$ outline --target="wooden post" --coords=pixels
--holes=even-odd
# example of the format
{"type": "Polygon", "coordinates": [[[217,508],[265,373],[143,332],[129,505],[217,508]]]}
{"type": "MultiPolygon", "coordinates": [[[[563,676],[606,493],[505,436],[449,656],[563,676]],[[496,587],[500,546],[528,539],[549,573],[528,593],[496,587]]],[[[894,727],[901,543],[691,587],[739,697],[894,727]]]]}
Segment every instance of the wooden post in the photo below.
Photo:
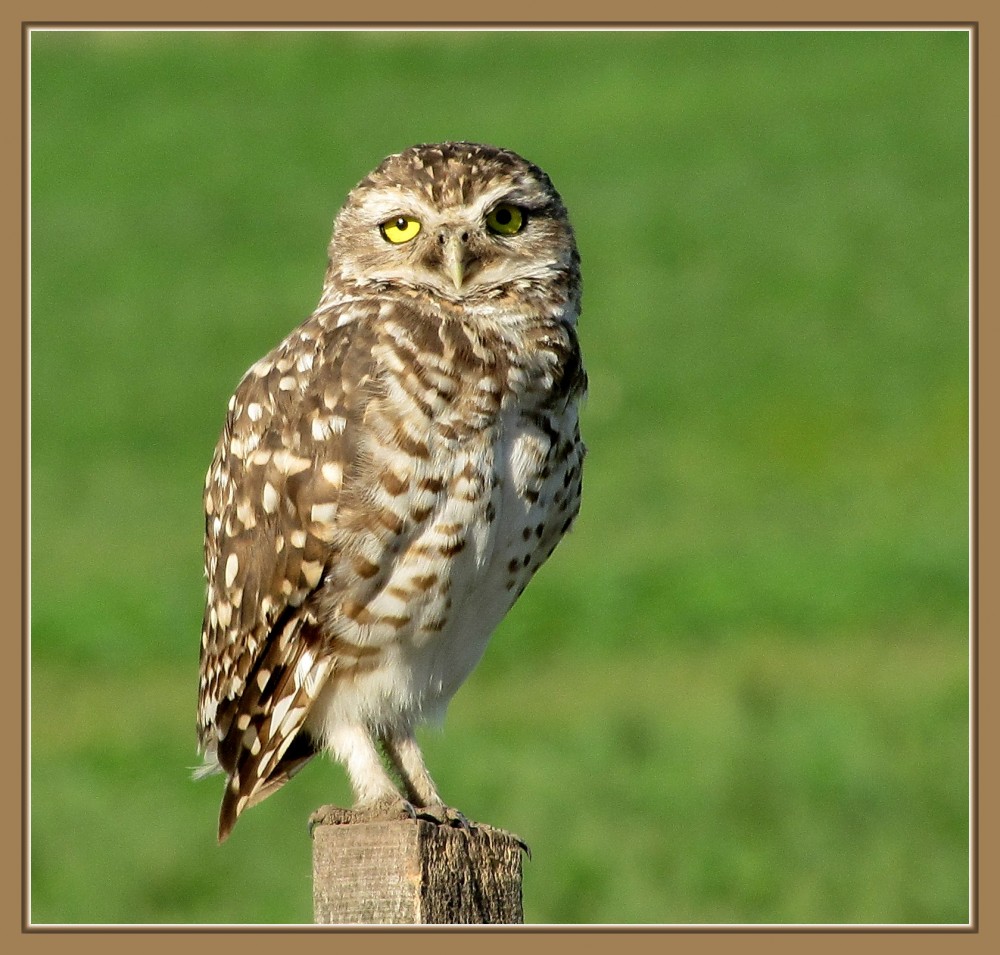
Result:
{"type": "Polygon", "coordinates": [[[478,824],[467,830],[420,820],[388,821],[341,823],[317,822],[312,829],[314,923],[319,924],[511,924],[523,922],[521,888],[523,843],[511,834],[478,824]]]}

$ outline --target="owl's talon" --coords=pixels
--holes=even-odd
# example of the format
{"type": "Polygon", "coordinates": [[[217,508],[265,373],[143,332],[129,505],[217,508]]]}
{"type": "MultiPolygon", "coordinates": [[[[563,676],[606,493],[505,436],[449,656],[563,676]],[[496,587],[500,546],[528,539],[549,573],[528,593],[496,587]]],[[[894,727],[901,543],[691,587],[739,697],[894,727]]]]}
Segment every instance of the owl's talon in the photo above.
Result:
{"type": "Polygon", "coordinates": [[[443,805],[421,807],[416,810],[416,817],[440,825],[461,829],[468,832],[477,828],[459,810],[443,805]]]}
{"type": "Polygon", "coordinates": [[[370,804],[358,806],[352,811],[356,822],[387,822],[405,820],[415,820],[417,816],[417,811],[411,802],[401,797],[389,797],[370,804]]]}

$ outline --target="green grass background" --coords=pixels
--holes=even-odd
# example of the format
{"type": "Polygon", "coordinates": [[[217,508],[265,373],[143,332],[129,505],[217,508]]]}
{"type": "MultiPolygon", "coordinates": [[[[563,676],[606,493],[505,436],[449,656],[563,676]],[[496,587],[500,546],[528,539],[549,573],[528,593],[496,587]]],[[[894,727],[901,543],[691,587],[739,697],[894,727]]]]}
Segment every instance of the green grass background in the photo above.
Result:
{"type": "Polygon", "coordinates": [[[341,769],[322,759],[243,819],[226,845],[214,844],[220,781],[190,782],[201,609],[201,487],[229,394],[244,370],[310,312],[318,296],[331,220],[347,191],[383,156],[418,141],[464,138],[510,145],[547,169],[577,226],[586,279],[581,333],[592,384],[583,424],[590,451],[581,520],[499,630],[483,663],[454,701],[444,730],[423,736],[431,767],[447,799],[471,817],[519,832],[535,850],[523,884],[526,920],[545,923],[964,922],[968,917],[968,34],[935,32],[479,33],[33,33],[31,44],[31,919],[59,923],[303,922],[311,919],[308,812],[349,796],[341,769]]]}

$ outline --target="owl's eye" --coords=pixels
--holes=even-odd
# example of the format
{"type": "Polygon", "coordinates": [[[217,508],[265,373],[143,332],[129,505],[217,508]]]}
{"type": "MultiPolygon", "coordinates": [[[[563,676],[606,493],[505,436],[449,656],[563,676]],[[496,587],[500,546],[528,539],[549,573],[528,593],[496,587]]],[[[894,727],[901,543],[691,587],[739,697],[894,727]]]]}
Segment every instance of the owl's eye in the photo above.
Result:
{"type": "Polygon", "coordinates": [[[486,215],[486,227],[493,233],[506,236],[514,235],[521,231],[525,224],[525,216],[523,210],[517,206],[506,203],[500,203],[486,215]]]}
{"type": "Polygon", "coordinates": [[[408,242],[415,238],[421,230],[421,224],[418,220],[404,216],[399,216],[380,224],[380,232],[386,240],[394,244],[400,244],[408,242]]]}

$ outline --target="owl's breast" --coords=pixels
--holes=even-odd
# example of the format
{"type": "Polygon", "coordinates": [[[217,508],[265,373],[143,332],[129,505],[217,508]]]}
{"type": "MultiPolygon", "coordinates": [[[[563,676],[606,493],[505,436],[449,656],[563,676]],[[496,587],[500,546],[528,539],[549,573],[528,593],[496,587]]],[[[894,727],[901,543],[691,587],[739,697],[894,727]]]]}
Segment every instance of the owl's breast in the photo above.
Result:
{"type": "Polygon", "coordinates": [[[442,499],[435,519],[409,550],[427,563],[420,569],[439,578],[438,599],[429,599],[420,611],[420,619],[405,648],[431,710],[443,708],[481,659],[492,633],[569,528],[579,510],[583,446],[579,442],[575,405],[557,421],[511,408],[483,440],[472,440],[450,458],[453,466],[449,494],[442,499]]]}
{"type": "Polygon", "coordinates": [[[345,719],[361,718],[371,723],[410,722],[439,715],[482,656],[494,630],[571,524],[579,507],[583,447],[579,439],[575,396],[558,393],[562,383],[550,360],[531,370],[514,360],[476,353],[477,342],[447,349],[436,359],[428,344],[419,362],[415,352],[404,354],[403,343],[416,341],[415,330],[404,337],[399,330],[380,357],[386,372],[365,409],[366,436],[358,447],[355,484],[359,489],[341,503],[342,548],[326,600],[326,619],[342,645],[365,648],[364,665],[345,657],[338,669],[356,676],[335,695],[345,719]],[[465,362],[444,367],[458,354],[465,355],[465,362]]]}

